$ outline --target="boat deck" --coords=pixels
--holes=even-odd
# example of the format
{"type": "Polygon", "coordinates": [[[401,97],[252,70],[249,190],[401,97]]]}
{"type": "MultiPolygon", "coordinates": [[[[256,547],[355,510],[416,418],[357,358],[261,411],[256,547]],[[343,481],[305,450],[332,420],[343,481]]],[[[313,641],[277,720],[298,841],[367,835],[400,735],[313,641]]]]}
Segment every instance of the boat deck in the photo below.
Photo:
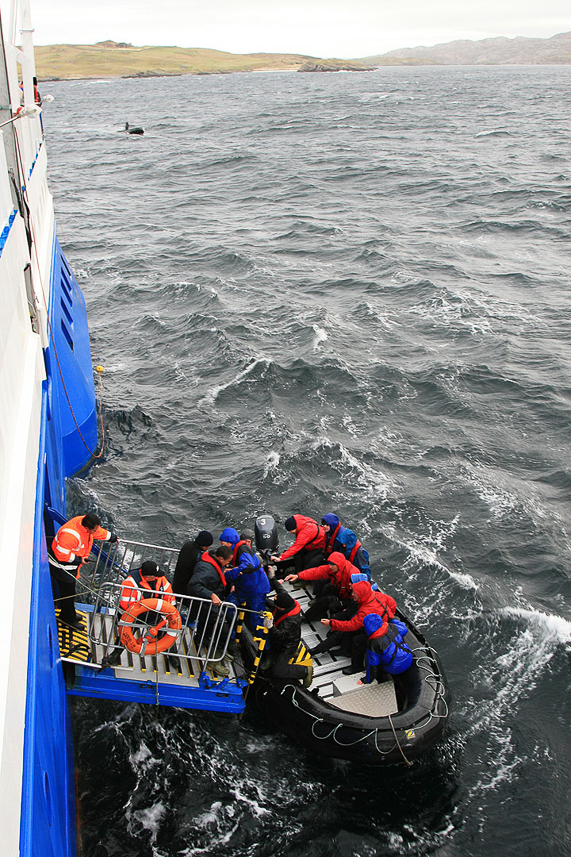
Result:
{"type": "MultiPolygon", "coordinates": [[[[382,683],[362,684],[361,681],[365,675],[365,671],[351,675],[343,675],[343,668],[350,666],[350,659],[338,649],[313,656],[314,674],[310,690],[317,690],[319,697],[340,709],[373,717],[381,717],[398,713],[398,706],[392,676],[382,683]]],[[[307,648],[312,648],[327,636],[327,628],[318,620],[302,622],[302,639],[307,648]]],[[[303,611],[308,608],[311,597],[310,591],[305,587],[301,589],[290,589],[291,594],[300,604],[303,611]]]]}

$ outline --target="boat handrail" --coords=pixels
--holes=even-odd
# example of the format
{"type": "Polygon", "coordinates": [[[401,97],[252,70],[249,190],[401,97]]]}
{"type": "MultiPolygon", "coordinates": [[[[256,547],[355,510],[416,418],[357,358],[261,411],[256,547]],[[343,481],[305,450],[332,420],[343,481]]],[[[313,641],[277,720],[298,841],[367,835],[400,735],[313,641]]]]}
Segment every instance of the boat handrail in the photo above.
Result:
{"type": "MultiPolygon", "coordinates": [[[[122,649],[121,632],[127,625],[134,630],[148,627],[147,623],[125,622],[125,599],[129,603],[129,596],[121,598],[125,579],[145,561],[151,560],[157,563],[161,571],[171,583],[179,551],[173,548],[125,539],[121,539],[114,543],[95,544],[92,550],[92,562],[82,567],[80,581],[83,586],[79,599],[93,606],[93,615],[88,636],[94,645],[103,647],[106,655],[110,654],[116,649],[122,649]]],[[[211,600],[188,595],[170,594],[156,590],[149,590],[143,594],[149,599],[173,599],[181,618],[181,629],[168,630],[175,643],[164,654],[174,655],[183,660],[198,659],[202,664],[219,662],[225,658],[235,633],[235,622],[238,611],[237,604],[226,601],[215,607],[211,600]]]]}

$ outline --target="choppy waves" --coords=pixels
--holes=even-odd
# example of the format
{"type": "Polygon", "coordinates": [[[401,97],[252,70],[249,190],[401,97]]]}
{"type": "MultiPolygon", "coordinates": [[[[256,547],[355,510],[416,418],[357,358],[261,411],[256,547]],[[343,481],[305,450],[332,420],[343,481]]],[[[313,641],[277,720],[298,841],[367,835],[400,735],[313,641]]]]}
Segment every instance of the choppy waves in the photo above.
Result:
{"type": "Polygon", "coordinates": [[[365,75],[239,75],[117,81],[104,85],[54,83],[45,116],[61,238],[87,297],[95,362],[105,364],[106,453],[101,463],[69,486],[71,510],[94,507],[122,533],[176,546],[198,529],[247,524],[267,510],[281,522],[293,512],[337,512],[359,535],[371,554],[376,578],[420,624],[443,658],[454,698],[448,738],[411,771],[362,772],[344,764],[310,759],[250,712],[241,723],[208,716],[82,701],[75,703],[86,855],[305,855],[495,856],[514,852],[564,853],[570,747],[568,733],[571,600],[569,488],[570,355],[569,258],[570,143],[563,106],[570,70],[566,68],[388,69],[365,75]],[[146,127],[142,139],[114,133],[128,120],[146,127]]]}

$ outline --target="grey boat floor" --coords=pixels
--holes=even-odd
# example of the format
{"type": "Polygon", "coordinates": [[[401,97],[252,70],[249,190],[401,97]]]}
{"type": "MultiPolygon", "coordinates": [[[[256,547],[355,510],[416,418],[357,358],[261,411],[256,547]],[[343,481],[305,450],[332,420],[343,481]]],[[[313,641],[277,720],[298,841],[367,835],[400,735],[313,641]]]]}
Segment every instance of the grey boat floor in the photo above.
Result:
{"type": "MultiPolygon", "coordinates": [[[[366,671],[350,675],[343,675],[343,668],[350,666],[350,660],[339,649],[313,656],[314,674],[310,690],[318,689],[319,697],[340,709],[373,717],[382,717],[399,712],[392,677],[381,683],[361,684],[366,671]]],[[[307,648],[312,648],[327,636],[327,629],[319,620],[302,622],[302,639],[307,648]]],[[[303,612],[308,607],[311,596],[307,588],[297,589],[290,588],[290,592],[300,604],[303,612]]]]}

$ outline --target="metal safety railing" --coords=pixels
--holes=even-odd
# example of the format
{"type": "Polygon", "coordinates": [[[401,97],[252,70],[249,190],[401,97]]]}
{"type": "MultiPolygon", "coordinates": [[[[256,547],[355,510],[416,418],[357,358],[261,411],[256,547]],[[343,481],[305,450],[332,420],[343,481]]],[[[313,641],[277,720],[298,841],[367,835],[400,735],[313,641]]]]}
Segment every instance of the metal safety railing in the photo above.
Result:
{"type": "Polygon", "coordinates": [[[159,574],[172,581],[179,550],[150,544],[122,540],[107,546],[94,546],[90,562],[82,566],[78,589],[78,599],[92,606],[88,634],[91,643],[99,649],[101,660],[105,661],[115,653],[115,657],[126,650],[136,657],[161,654],[180,661],[198,661],[202,670],[209,664],[217,664],[227,657],[228,649],[234,638],[238,607],[228,601],[215,606],[211,600],[153,590],[134,589],[125,583],[125,579],[138,570],[144,561],[153,560],[159,567],[159,574]]]}

